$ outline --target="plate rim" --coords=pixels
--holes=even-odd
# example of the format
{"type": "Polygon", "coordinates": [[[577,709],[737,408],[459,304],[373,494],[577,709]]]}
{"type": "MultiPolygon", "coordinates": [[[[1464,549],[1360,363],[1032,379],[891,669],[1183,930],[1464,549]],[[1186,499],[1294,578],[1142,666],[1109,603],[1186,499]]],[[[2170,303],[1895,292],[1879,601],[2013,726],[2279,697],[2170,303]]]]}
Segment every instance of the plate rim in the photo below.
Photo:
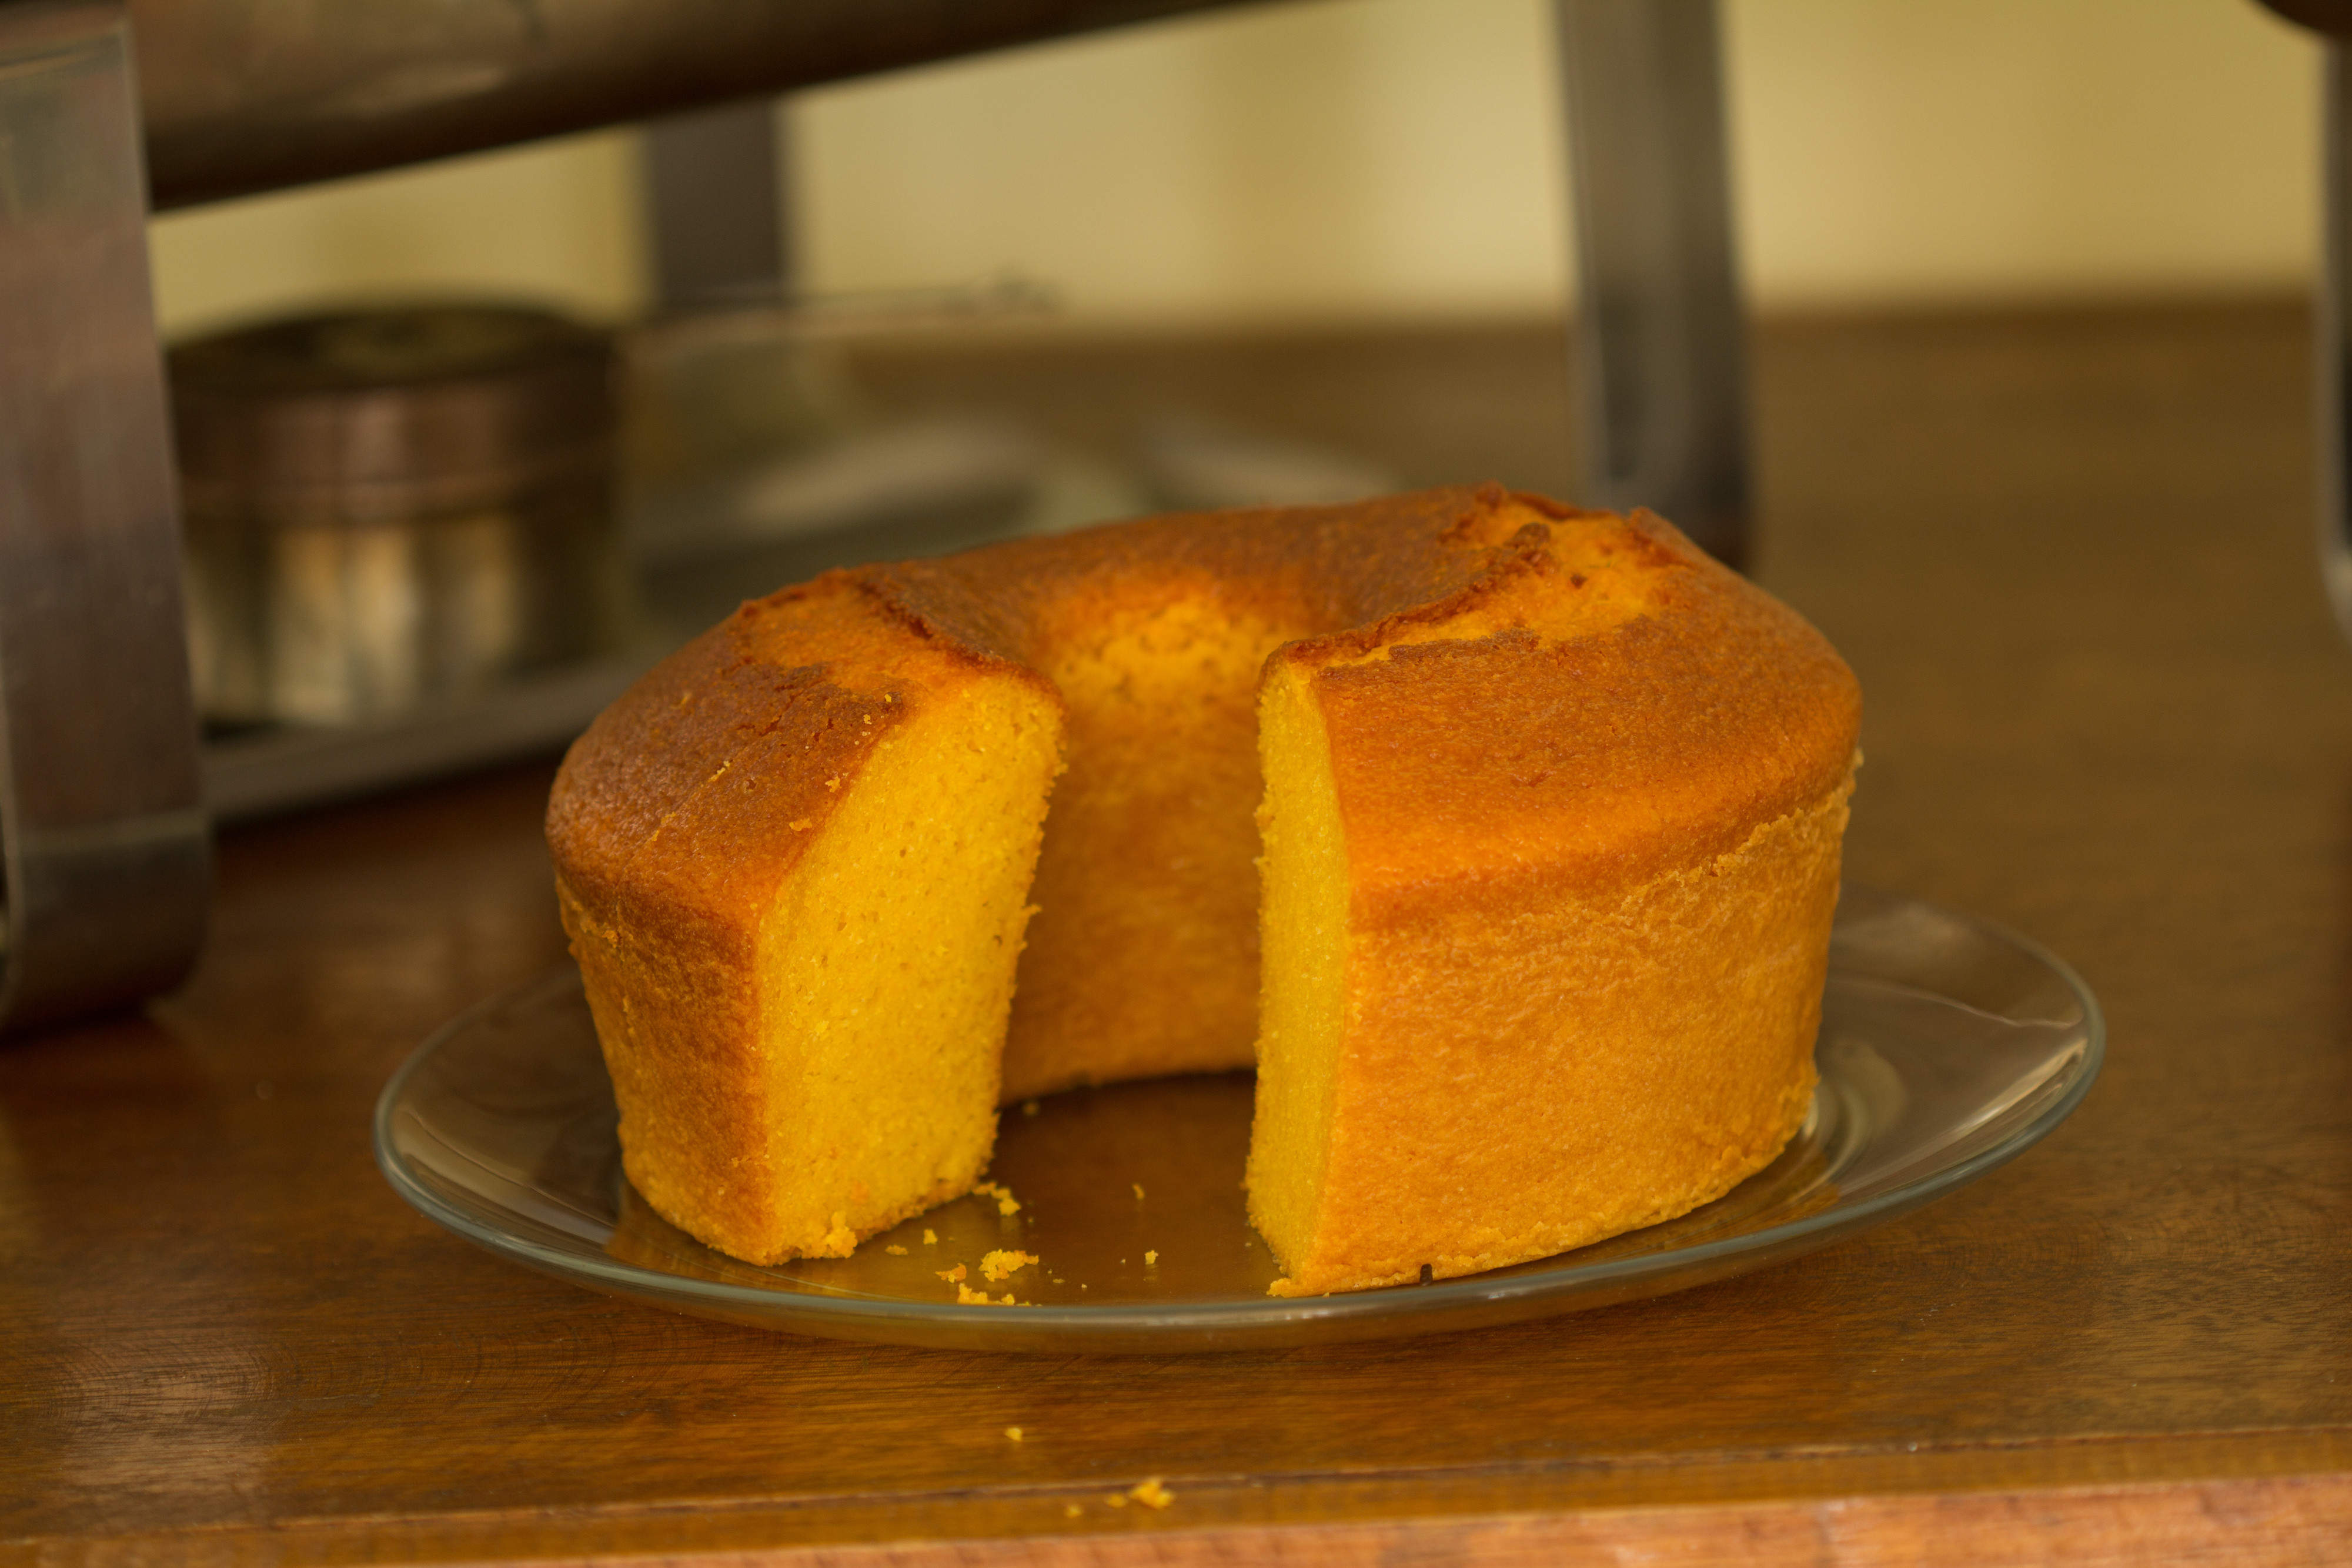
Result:
{"type": "Polygon", "coordinates": [[[483,998],[435,1030],[404,1059],[376,1099],[372,1127],[375,1164],[397,1194],[425,1218],[496,1255],[587,1288],[739,1311],[730,1318],[787,1333],[870,1338],[846,1330],[954,1324],[1028,1338],[1048,1332],[1077,1340],[1147,1337],[1181,1330],[1205,1340],[1258,1331],[1425,1317],[1483,1305],[1528,1306],[1612,1286],[1633,1288],[1609,1299],[1622,1300],[1656,1275],[1703,1271],[1708,1264],[1755,1254],[1769,1263],[1808,1250],[1848,1231],[1889,1219],[1970,1183],[2028,1151],[2073,1114],[2099,1076],[2106,1050],[2106,1022],[2096,997],[2073,966],[2041,943],[1995,920],[1859,883],[1842,884],[1840,911],[1853,896],[1930,911],[2032,957],[2060,981],[2082,1010],[2084,1043],[2071,1081],[2052,1103],[1990,1146],[1862,1198],[1757,1230],[1658,1251],[1494,1279],[1483,1274],[1414,1285],[1312,1297],[1221,1298],[1173,1305],[1128,1303],[992,1306],[983,1316],[957,1302],[780,1290],[667,1272],[615,1259],[585,1257],[478,1222],[452,1206],[407,1169],[394,1145],[394,1123],[406,1085],[446,1043],[499,1009],[539,992],[581,986],[579,970],[570,959],[483,998]]]}

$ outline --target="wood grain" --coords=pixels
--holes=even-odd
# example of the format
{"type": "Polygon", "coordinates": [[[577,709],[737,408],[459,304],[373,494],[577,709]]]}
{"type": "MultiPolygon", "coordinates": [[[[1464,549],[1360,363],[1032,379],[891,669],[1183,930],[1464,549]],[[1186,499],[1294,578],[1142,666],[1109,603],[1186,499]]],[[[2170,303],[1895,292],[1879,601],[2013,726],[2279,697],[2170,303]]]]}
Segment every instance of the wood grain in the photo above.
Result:
{"type": "MultiPolygon", "coordinates": [[[[2311,558],[2310,424],[2301,317],[2280,307],[1780,323],[1759,341],[1766,580],[1828,631],[1861,674],[1868,707],[1849,869],[1857,878],[2007,921],[2074,961],[2109,1009],[2109,1067],[2075,1120],[2023,1159],[1920,1213],[1761,1275],[1558,1321],[1421,1341],[1188,1358],[984,1357],[773,1336],[619,1303],[493,1260],[406,1210],[373,1169],[367,1117],[392,1068],[438,1022],[561,957],[538,821],[550,771],[532,766],[230,834],[211,949],[190,987],[151,1014],[0,1047],[0,1561],[461,1561],[632,1555],[708,1562],[1534,1561],[1790,1562],[2313,1561],[2342,1554],[2352,1458],[2352,658],[2328,622],[2311,558]],[[1160,1513],[1101,1500],[1154,1474],[1177,1495],[1160,1513]]],[[[1382,449],[1412,483],[1485,476],[1558,486],[1556,455],[1527,434],[1567,427],[1555,339],[1534,329],[1425,341],[1313,340],[1052,350],[983,345],[868,365],[884,395],[934,407],[994,383],[1089,440],[1184,392],[1192,411],[1382,449]],[[1393,410],[1444,406],[1423,429],[1393,410]]]]}

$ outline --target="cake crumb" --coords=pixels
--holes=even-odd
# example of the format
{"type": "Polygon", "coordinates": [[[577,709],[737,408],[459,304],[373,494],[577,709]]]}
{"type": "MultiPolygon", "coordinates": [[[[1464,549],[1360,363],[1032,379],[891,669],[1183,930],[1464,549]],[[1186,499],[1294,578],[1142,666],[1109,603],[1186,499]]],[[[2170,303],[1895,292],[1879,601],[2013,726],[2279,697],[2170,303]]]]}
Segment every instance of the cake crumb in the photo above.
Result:
{"type": "Polygon", "coordinates": [[[797,832],[807,831],[813,824],[813,819],[803,818],[792,821],[788,825],[791,831],[797,832]]]}
{"type": "Polygon", "coordinates": [[[1083,1510],[1080,1504],[1074,1502],[1066,1504],[1063,1511],[1066,1517],[1076,1518],[1082,1516],[1083,1510]]]}
{"type": "Polygon", "coordinates": [[[1174,1495],[1166,1490],[1158,1477],[1150,1477],[1130,1490],[1127,1495],[1133,1500],[1155,1510],[1165,1510],[1174,1500],[1174,1495]]]}
{"type": "Polygon", "coordinates": [[[1105,1497],[1104,1501],[1109,1506],[1115,1508],[1123,1508],[1127,1505],[1128,1498],[1124,1493],[1112,1493],[1105,1497]]]}
{"type": "Polygon", "coordinates": [[[1010,1217],[1019,1211],[1022,1206],[1008,1188],[994,1183],[984,1182],[976,1185],[973,1190],[978,1194],[994,1197],[1001,1216],[1010,1217]]]}
{"type": "Polygon", "coordinates": [[[1035,1255],[1019,1250],[992,1250],[984,1255],[980,1266],[982,1276],[991,1282],[1000,1282],[1022,1268],[1038,1263],[1040,1260],[1035,1255]]]}
{"type": "Polygon", "coordinates": [[[948,1282],[959,1282],[968,1278],[968,1270],[966,1264],[959,1263],[949,1270],[937,1271],[938,1277],[948,1282]]]}
{"type": "Polygon", "coordinates": [[[1008,1291],[1001,1298],[993,1298],[984,1290],[976,1291],[967,1284],[957,1282],[958,1304],[978,1304],[1013,1306],[1020,1304],[1012,1292],[1008,1291]]]}
{"type": "Polygon", "coordinates": [[[923,1231],[922,1243],[927,1246],[936,1246],[938,1239],[935,1230],[928,1228],[923,1231]]]}
{"type": "Polygon", "coordinates": [[[894,1256],[908,1256],[908,1250],[906,1247],[897,1244],[886,1244],[885,1252],[894,1256]]]}
{"type": "Polygon", "coordinates": [[[1147,1250],[1144,1254],[1144,1260],[1148,1268],[1155,1266],[1159,1255],[1156,1250],[1147,1250]]]}
{"type": "Polygon", "coordinates": [[[1024,1429],[1018,1426],[1009,1426],[1003,1429],[1005,1437],[1013,1443],[1019,1443],[1024,1441],[1024,1429]]]}
{"type": "Polygon", "coordinates": [[[1134,1183],[1132,1187],[1136,1199],[1139,1202],[1145,1201],[1146,1194],[1144,1186],[1139,1183],[1134,1183]]]}

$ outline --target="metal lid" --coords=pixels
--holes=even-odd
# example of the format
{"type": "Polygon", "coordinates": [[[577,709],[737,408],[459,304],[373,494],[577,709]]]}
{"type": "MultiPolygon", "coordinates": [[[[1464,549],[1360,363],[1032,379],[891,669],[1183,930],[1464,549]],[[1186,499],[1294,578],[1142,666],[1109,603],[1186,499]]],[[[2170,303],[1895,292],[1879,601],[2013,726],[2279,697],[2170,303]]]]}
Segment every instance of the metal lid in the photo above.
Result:
{"type": "Polygon", "coordinates": [[[499,504],[560,474],[608,464],[615,420],[613,349],[608,335],[543,309],[478,305],[432,305],[323,313],[270,322],[182,345],[169,354],[174,423],[185,502],[192,517],[229,513],[276,524],[383,521],[499,504]]]}

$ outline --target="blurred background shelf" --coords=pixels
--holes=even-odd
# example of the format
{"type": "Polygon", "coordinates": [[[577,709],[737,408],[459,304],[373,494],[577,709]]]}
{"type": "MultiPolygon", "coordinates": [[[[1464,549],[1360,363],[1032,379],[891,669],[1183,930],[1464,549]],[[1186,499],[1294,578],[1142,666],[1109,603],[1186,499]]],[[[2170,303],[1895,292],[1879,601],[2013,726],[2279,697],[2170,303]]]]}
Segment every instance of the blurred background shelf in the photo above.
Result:
{"type": "MultiPolygon", "coordinates": [[[[1579,300],[1555,31],[1549,0],[1328,0],[1230,8],[829,84],[692,120],[587,133],[166,214],[151,225],[159,317],[175,338],[270,310],[452,293],[533,299],[617,328],[668,306],[755,302],[780,290],[885,300],[957,279],[1023,277],[1055,310],[1006,320],[832,335],[726,391],[783,439],[722,451],[686,481],[633,491],[642,610],[633,653],[382,725],[216,737],[204,757],[210,800],[228,820],[560,746],[620,678],[747,598],[845,560],[895,558],[1153,509],[1342,497],[1384,487],[1492,478],[1564,497],[1582,495],[1564,307],[1579,300]],[[693,198],[695,169],[730,159],[766,170],[753,201],[688,254],[665,249],[661,193],[693,198]]],[[[2247,1],[1723,0],[1736,243],[1755,314],[1755,419],[1767,426],[1818,325],[1838,319],[1996,321],[2054,308],[2164,310],[2167,301],[2246,302],[2258,317],[2308,285],[2317,245],[2318,68],[2314,40],[2247,1]]],[[[1769,472],[1755,548],[1773,549],[1769,472]]],[[[705,442],[726,423],[680,402],[705,442]]]]}

